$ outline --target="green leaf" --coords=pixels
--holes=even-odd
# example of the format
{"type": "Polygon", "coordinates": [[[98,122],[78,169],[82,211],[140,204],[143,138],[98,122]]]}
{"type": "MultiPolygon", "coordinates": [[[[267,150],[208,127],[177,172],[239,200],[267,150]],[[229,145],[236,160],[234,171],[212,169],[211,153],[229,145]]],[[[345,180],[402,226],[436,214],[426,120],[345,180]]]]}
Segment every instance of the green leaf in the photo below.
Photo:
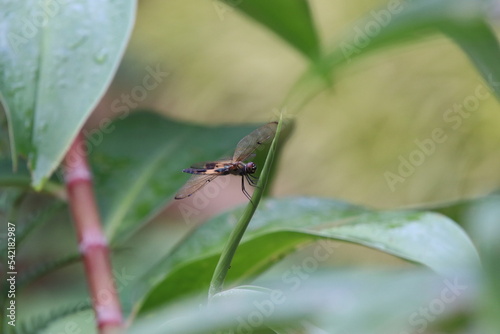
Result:
{"type": "MultiPolygon", "coordinates": [[[[374,212],[361,207],[338,202],[329,199],[307,198],[268,199],[260,205],[234,257],[227,281],[233,284],[239,284],[247,282],[275,263],[284,256],[294,251],[300,246],[321,239],[330,239],[350,242],[359,244],[386,252],[410,261],[423,264],[442,274],[453,272],[458,269],[469,269],[478,265],[478,258],[475,248],[461,228],[446,217],[432,213],[406,211],[400,212],[374,212]]],[[[197,229],[154,267],[142,280],[141,289],[149,293],[143,302],[141,312],[147,311],[190,294],[207,291],[211,275],[226,239],[242,211],[241,208],[213,219],[197,229]]],[[[317,246],[319,252],[327,257],[337,251],[329,243],[321,242],[317,246]]]]}
{"type": "Polygon", "coordinates": [[[132,114],[122,120],[118,120],[107,128],[108,134],[96,134],[94,138],[95,145],[90,156],[94,174],[96,194],[107,236],[115,243],[121,242],[161,209],[170,201],[177,190],[191,177],[181,170],[201,161],[209,161],[231,155],[239,140],[253,130],[256,126],[201,126],[171,121],[157,114],[141,112],[132,114]]]}
{"type": "Polygon", "coordinates": [[[497,97],[500,98],[500,66],[498,66],[498,60],[500,57],[500,47],[494,31],[487,23],[482,20],[478,20],[466,25],[462,25],[454,27],[444,27],[443,31],[458,44],[467,55],[483,78],[488,84],[497,97]]]}
{"type": "Polygon", "coordinates": [[[5,187],[18,187],[25,188],[29,187],[30,183],[30,178],[29,171],[24,166],[20,166],[18,170],[14,172],[12,169],[12,161],[9,159],[0,159],[0,186],[5,187]]]}
{"type": "MultiPolygon", "coordinates": [[[[287,42],[315,62],[320,54],[320,45],[314,25],[309,6],[308,1],[304,0],[277,0],[271,1],[261,0],[243,1],[222,1],[232,7],[234,7],[268,28],[282,38],[287,42]]],[[[222,16],[225,10],[220,7],[215,7],[222,16]]]]}
{"type": "Polygon", "coordinates": [[[193,333],[214,333],[220,331],[244,333],[258,332],[266,326],[274,327],[281,326],[309,329],[301,332],[314,333],[412,333],[423,328],[422,324],[429,325],[428,310],[435,303],[440,301],[445,307],[437,314],[433,314],[431,319],[448,316],[467,306],[464,301],[473,294],[475,281],[459,276],[452,279],[444,279],[428,272],[415,271],[401,272],[386,272],[351,270],[331,270],[327,272],[318,271],[300,279],[298,284],[291,284],[280,277],[273,277],[262,283],[268,289],[242,286],[218,294],[208,306],[204,306],[201,299],[179,303],[152,313],[136,322],[130,330],[130,334],[141,333],[152,334],[170,332],[181,334],[193,333]],[[454,286],[458,288],[452,301],[441,301],[443,294],[449,295],[454,286]]]}
{"type": "Polygon", "coordinates": [[[468,207],[466,211],[463,215],[466,221],[466,225],[471,231],[471,236],[475,241],[480,254],[484,270],[481,273],[482,282],[479,303],[475,308],[480,328],[482,333],[498,333],[500,329],[500,320],[497,315],[500,313],[500,245],[498,241],[498,236],[500,232],[500,197],[498,193],[478,199],[468,201],[468,207]]]}
{"type": "Polygon", "coordinates": [[[480,255],[482,267],[480,274],[481,283],[478,301],[474,308],[475,317],[477,321],[479,328],[478,332],[491,334],[500,332],[500,320],[497,315],[500,311],[500,247],[498,241],[498,236],[500,233],[500,193],[497,191],[489,195],[437,205],[433,209],[449,216],[460,223],[470,234],[477,248],[480,255]]]}
{"type": "Polygon", "coordinates": [[[91,309],[92,305],[90,300],[86,300],[74,304],[63,307],[58,307],[57,309],[51,310],[42,315],[38,315],[28,320],[24,319],[20,323],[15,333],[18,334],[30,334],[43,333],[45,329],[49,328],[49,326],[56,322],[66,318],[77,313],[91,309]]]}
{"type": "Polygon", "coordinates": [[[66,255],[58,259],[42,263],[38,263],[30,268],[26,268],[21,275],[17,276],[17,289],[21,290],[22,289],[46,275],[55,271],[66,267],[77,262],[81,261],[81,254],[77,253],[74,254],[66,255]]]}
{"type": "MultiPolygon", "coordinates": [[[[420,1],[405,1],[391,5],[372,11],[347,30],[348,32],[341,37],[337,48],[324,58],[323,71],[328,73],[340,66],[349,63],[358,56],[370,53],[383,47],[394,46],[399,43],[406,43],[438,33],[444,33],[454,40],[469,57],[485,80],[496,94],[500,97],[500,68],[497,63],[500,56],[500,47],[493,31],[487,22],[492,3],[474,0],[422,0],[420,1]]],[[[312,71],[317,71],[315,67],[312,71]]]]}
{"type": "Polygon", "coordinates": [[[4,104],[9,122],[12,155],[15,168],[18,154],[28,157],[32,176],[32,185],[39,189],[59,164],[72,141],[107,88],[118,66],[133,25],[135,10],[135,0],[113,2],[101,0],[91,1],[78,0],[69,2],[14,1],[0,0],[3,39],[0,43],[0,99],[4,104]]]}

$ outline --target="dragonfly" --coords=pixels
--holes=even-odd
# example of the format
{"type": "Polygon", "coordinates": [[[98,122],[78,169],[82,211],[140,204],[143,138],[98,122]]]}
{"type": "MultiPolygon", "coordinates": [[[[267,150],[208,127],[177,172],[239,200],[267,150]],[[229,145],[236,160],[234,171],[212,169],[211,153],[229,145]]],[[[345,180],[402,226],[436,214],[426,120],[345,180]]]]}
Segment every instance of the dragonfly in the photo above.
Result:
{"type": "Polygon", "coordinates": [[[192,195],[219,176],[228,175],[232,175],[241,176],[241,185],[243,194],[251,201],[250,195],[245,188],[245,178],[251,186],[256,187],[258,179],[253,175],[257,169],[255,162],[243,162],[251,157],[255,156],[256,149],[267,142],[274,137],[277,127],[277,122],[270,122],[255,130],[238,142],[234,153],[232,159],[224,159],[196,164],[181,171],[193,175],[181,189],[176,194],[175,199],[183,199],[192,195]]]}

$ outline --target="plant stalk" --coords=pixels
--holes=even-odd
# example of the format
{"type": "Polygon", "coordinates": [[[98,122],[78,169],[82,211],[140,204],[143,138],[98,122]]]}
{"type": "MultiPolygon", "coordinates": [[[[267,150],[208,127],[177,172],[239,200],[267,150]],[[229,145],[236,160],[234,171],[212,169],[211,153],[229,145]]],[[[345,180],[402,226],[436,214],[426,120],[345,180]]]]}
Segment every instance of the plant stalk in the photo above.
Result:
{"type": "MultiPolygon", "coordinates": [[[[31,190],[31,177],[28,175],[0,175],[0,187],[14,187],[27,189],[31,190]]],[[[49,180],[50,181],[45,182],[42,189],[40,190],[42,193],[46,193],[52,195],[57,198],[63,201],[67,200],[66,194],[64,186],[49,180]]]]}
{"type": "Polygon", "coordinates": [[[118,296],[113,279],[107,241],[102,228],[93,190],[91,175],[85,151],[85,141],[80,133],[74,141],[65,157],[63,166],[68,199],[77,233],[80,253],[82,257],[96,319],[100,334],[120,333],[123,325],[123,318],[118,296]]]}
{"type": "Polygon", "coordinates": [[[216,294],[222,291],[225,279],[230,268],[231,262],[239,244],[250,222],[263,194],[265,186],[268,180],[274,156],[277,146],[279,136],[282,124],[282,114],[280,117],[275,136],[269,149],[269,151],[256,188],[250,201],[246,207],[244,213],[231,233],[228,241],[224,247],[213,275],[211,281],[209,289],[209,301],[216,294]]]}

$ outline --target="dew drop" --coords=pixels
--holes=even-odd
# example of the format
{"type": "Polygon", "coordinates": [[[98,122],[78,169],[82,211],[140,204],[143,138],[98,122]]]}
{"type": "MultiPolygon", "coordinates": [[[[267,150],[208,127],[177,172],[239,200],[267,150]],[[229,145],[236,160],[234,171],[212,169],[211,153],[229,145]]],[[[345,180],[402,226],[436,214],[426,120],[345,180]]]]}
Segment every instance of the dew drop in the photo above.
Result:
{"type": "Polygon", "coordinates": [[[100,49],[95,55],[94,53],[94,58],[95,62],[99,64],[103,64],[107,60],[108,56],[108,53],[106,49],[100,49]]]}

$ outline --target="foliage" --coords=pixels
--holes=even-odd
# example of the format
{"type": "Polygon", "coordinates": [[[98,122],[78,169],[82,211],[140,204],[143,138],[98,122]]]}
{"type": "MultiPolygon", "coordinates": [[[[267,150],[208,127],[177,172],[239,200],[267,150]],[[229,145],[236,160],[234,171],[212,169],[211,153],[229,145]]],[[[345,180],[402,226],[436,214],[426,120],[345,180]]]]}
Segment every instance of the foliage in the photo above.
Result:
{"type": "MultiPolygon", "coordinates": [[[[293,123],[288,119],[332,84],[335,72],[363,56],[441,33],[457,44],[492,90],[500,97],[500,48],[489,19],[494,1],[458,0],[390,1],[387,6],[364,16],[329,51],[320,44],[314,16],[306,0],[244,1],[217,3],[217,8],[237,10],[280,38],[306,59],[308,66],[283,101],[288,113],[279,115],[285,134],[275,136],[264,162],[264,152],[258,152],[263,167],[255,197],[247,206],[230,209],[195,228],[165,255],[152,264],[133,258],[130,264],[141,271],[119,290],[131,333],[192,333],[226,331],[273,333],[340,333],[382,333],[435,329],[456,330],[444,322],[449,318],[467,322],[467,328],[477,332],[496,333],[500,328],[496,315],[500,310],[498,256],[498,194],[441,207],[380,211],[327,198],[302,195],[298,197],[259,199],[272,181],[272,168],[293,123]],[[371,248],[406,261],[398,270],[344,268],[330,264],[345,243],[371,248]],[[219,258],[225,259],[224,270],[215,269],[219,258]],[[422,307],[433,312],[432,318],[421,313],[422,307]],[[292,255],[305,257],[300,261],[292,255]]],[[[44,204],[43,215],[19,224],[17,253],[26,247],[54,211],[66,210],[61,182],[56,170],[69,146],[107,88],[119,64],[133,25],[136,2],[78,1],[68,5],[52,3],[46,8],[33,1],[16,2],[0,0],[6,37],[0,44],[0,96],[8,122],[9,145],[0,144],[0,207],[5,220],[22,221],[26,198],[33,188],[51,196],[51,204],[44,204]],[[42,23],[33,21],[36,16],[46,18],[42,23]]],[[[142,110],[129,115],[128,110],[112,121],[106,119],[96,131],[87,134],[87,150],[94,174],[94,186],[107,237],[114,247],[122,247],[164,208],[186,179],[180,171],[194,161],[206,161],[230,154],[236,142],[257,125],[225,125],[191,124],[142,110]]],[[[47,299],[44,316],[32,319],[19,313],[20,333],[37,333],[89,307],[88,301],[66,309],[55,308],[47,299]]],[[[72,248],[60,259],[40,266],[30,263],[18,286],[24,295],[26,286],[77,261],[72,248]]],[[[183,218],[187,222],[196,208],[186,205],[183,218]]],[[[6,267],[6,244],[2,244],[2,267],[6,267]]],[[[2,316],[5,320],[7,300],[2,299],[2,316]]],[[[17,332],[3,321],[3,331],[17,332]]],[[[2,296],[7,289],[6,280],[2,280],[2,296]]]]}

